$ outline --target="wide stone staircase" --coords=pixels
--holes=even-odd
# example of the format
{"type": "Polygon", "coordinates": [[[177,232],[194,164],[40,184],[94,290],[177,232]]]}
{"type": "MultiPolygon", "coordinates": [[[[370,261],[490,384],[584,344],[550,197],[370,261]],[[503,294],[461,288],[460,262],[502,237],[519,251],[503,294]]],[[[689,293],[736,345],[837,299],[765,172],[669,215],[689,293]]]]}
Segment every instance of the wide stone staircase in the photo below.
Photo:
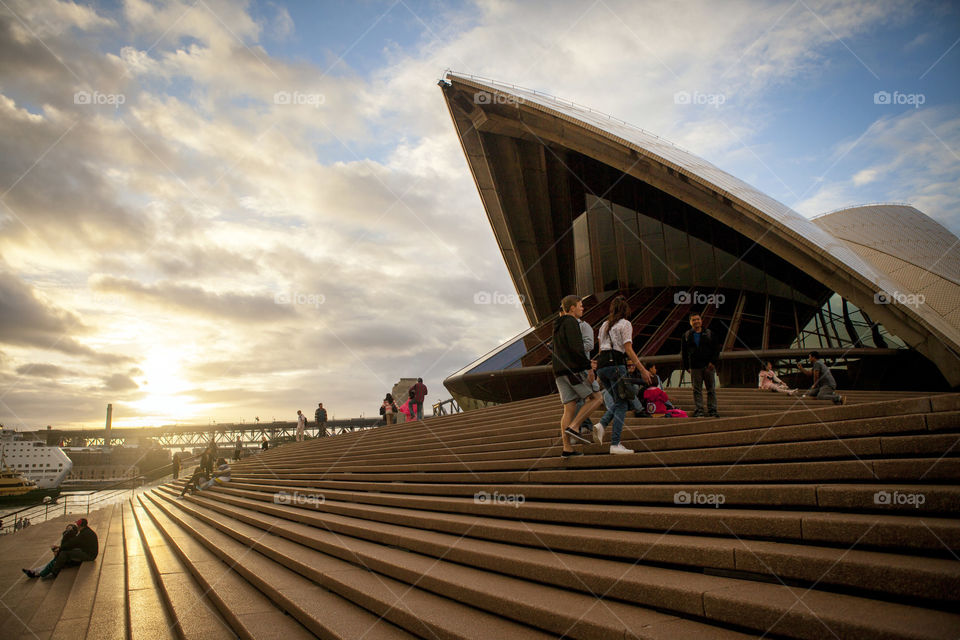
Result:
{"type": "MultiPolygon", "coordinates": [[[[89,516],[103,543],[100,557],[49,582],[14,578],[9,560],[1,561],[0,638],[93,638],[560,638],[960,638],[960,485],[960,394],[850,392],[845,407],[742,388],[719,392],[721,419],[628,418],[623,440],[635,455],[606,455],[609,443],[580,446],[586,456],[560,460],[558,398],[551,396],[455,415],[282,446],[232,465],[231,480],[180,499],[181,480],[89,516]]],[[[681,407],[690,407],[690,390],[667,391],[681,407]]],[[[8,548],[23,532],[0,540],[5,559],[8,548]]]]}

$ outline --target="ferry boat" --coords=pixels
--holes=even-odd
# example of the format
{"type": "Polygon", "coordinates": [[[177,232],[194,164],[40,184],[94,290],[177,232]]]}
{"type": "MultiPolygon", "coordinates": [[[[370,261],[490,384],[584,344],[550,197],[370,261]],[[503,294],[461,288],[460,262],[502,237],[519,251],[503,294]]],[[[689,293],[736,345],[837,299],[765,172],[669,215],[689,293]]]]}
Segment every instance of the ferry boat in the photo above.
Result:
{"type": "Polygon", "coordinates": [[[32,433],[23,433],[4,428],[0,434],[0,455],[6,468],[34,483],[36,488],[43,491],[58,490],[71,471],[73,464],[69,457],[57,446],[49,446],[32,433]]]}
{"type": "Polygon", "coordinates": [[[56,498],[59,493],[59,488],[47,489],[39,489],[36,483],[11,469],[0,459],[0,505],[29,504],[42,501],[46,497],[56,498]]]}

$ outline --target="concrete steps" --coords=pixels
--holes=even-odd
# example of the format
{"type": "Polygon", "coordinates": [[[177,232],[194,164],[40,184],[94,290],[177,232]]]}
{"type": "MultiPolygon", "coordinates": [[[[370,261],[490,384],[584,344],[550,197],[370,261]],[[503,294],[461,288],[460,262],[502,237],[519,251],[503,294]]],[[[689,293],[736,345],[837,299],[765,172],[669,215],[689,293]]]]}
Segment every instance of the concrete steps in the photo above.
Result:
{"type": "MultiPolygon", "coordinates": [[[[628,419],[623,440],[638,453],[611,457],[603,445],[583,445],[583,457],[559,459],[559,399],[551,396],[455,415],[278,447],[233,465],[230,481],[181,498],[182,479],[90,516],[103,550],[97,561],[65,572],[53,583],[22,580],[10,583],[0,616],[0,637],[229,638],[746,638],[956,638],[960,627],[960,517],[960,394],[904,394],[851,392],[844,407],[744,389],[721,389],[719,419],[628,419]],[[46,620],[41,612],[61,609],[63,613],[46,620]]],[[[668,390],[685,407],[690,390],[668,390]]],[[[13,571],[0,559],[0,580],[13,571]]]]}
{"type": "Polygon", "coordinates": [[[122,504],[126,566],[128,611],[137,612],[137,616],[129,614],[129,637],[133,640],[173,640],[180,637],[176,630],[176,621],[162,596],[162,586],[155,578],[134,514],[133,503],[129,502],[122,504]]]}
{"type": "MultiPolygon", "coordinates": [[[[737,406],[742,416],[684,420],[628,418],[623,441],[639,453],[627,456],[604,456],[605,446],[583,445],[584,457],[559,460],[559,403],[556,396],[280,448],[233,466],[231,481],[178,500],[179,483],[155,490],[146,498],[175,515],[194,517],[249,545],[268,532],[269,547],[303,554],[306,549],[360,565],[378,574],[489,613],[554,635],[618,637],[625,632],[644,638],[644,616],[657,613],[691,625],[689,637],[714,632],[782,637],[953,637],[960,622],[954,612],[960,592],[960,566],[952,550],[960,546],[960,459],[954,443],[960,441],[960,395],[852,393],[843,407],[746,390],[720,390],[721,406],[737,406]],[[594,599],[598,607],[624,607],[641,616],[621,629],[587,615],[571,628],[562,628],[579,605],[571,594],[594,599]]],[[[298,570],[286,555],[280,564],[298,570]]]]}
{"type": "MultiPolygon", "coordinates": [[[[188,500],[231,517],[253,517],[253,512],[276,516],[341,534],[394,545],[403,540],[403,547],[421,550],[427,531],[462,536],[469,530],[470,538],[559,551],[582,552],[586,547],[592,556],[629,560],[639,557],[645,562],[660,565],[667,564],[774,575],[798,581],[834,583],[867,591],[875,590],[876,585],[891,582],[886,589],[895,595],[949,602],[960,600],[960,567],[951,559],[919,558],[905,559],[898,555],[827,548],[810,549],[798,544],[775,543],[671,534],[667,535],[620,530],[600,531],[586,539],[578,527],[526,522],[510,523],[498,518],[463,518],[420,512],[385,511],[380,514],[357,512],[355,517],[323,512],[312,513],[285,505],[266,504],[255,500],[219,497],[215,500],[192,496],[188,500]]],[[[514,555],[511,547],[492,545],[488,554],[491,564],[514,555]]],[[[433,548],[445,549],[441,541],[432,543],[433,548]]],[[[451,552],[445,557],[455,561],[457,556],[451,552]]],[[[458,553],[465,543],[456,541],[458,553]]],[[[511,573],[508,565],[500,571],[511,573]]],[[[523,562],[526,558],[509,560],[523,562]]]]}
{"type": "MultiPolygon", "coordinates": [[[[204,516],[211,522],[238,521],[339,558],[357,561],[369,569],[441,594],[455,593],[459,601],[533,623],[545,630],[573,637],[597,637],[585,626],[590,620],[579,615],[597,594],[603,593],[607,609],[626,603],[657,610],[666,610],[741,627],[749,627],[755,619],[778,603],[780,618],[794,630],[803,629],[798,637],[819,637],[821,621],[831,617],[837,629],[853,635],[884,635],[903,632],[919,625],[931,625],[944,634],[960,621],[959,616],[923,608],[822,591],[806,592],[798,588],[647,565],[641,562],[614,561],[572,553],[476,540],[463,535],[427,533],[419,529],[357,522],[338,525],[329,518],[307,524],[250,510],[226,506],[214,500],[191,496],[189,506],[179,502],[179,508],[204,516]],[[579,608],[569,592],[579,590],[586,599],[579,608]],[[543,589],[543,583],[562,589],[559,593],[543,589]],[[573,624],[563,614],[578,614],[573,624]],[[795,611],[799,599],[805,610],[795,611]],[[552,603],[538,609],[536,602],[552,603]],[[876,617],[881,609],[888,614],[881,618],[876,617]],[[436,558],[432,563],[422,555],[436,558]]],[[[621,636],[624,628],[598,626],[599,637],[621,636]]],[[[947,562],[930,567],[938,577],[953,567],[947,562]]],[[[261,539],[261,534],[248,533],[244,538],[248,544],[261,539]]],[[[614,619],[629,619],[627,611],[614,610],[614,619]]],[[[956,586],[958,576],[955,571],[946,586],[956,586]]],[[[638,618],[627,629],[642,624],[644,618],[638,618]]],[[[763,558],[755,555],[757,564],[763,564],[763,558]]],[[[603,616],[593,624],[603,625],[603,616]]],[[[285,506],[280,510],[299,511],[285,506]]],[[[170,493],[166,499],[176,502],[170,493]]]]}
{"type": "MultiPolygon", "coordinates": [[[[421,611],[410,608],[417,618],[440,610],[446,628],[431,631],[453,633],[453,637],[550,637],[591,638],[622,637],[629,629],[676,623],[679,619],[653,610],[627,606],[611,600],[599,608],[592,593],[575,593],[583,588],[559,589],[491,572],[486,568],[477,569],[455,562],[461,553],[470,553],[469,549],[458,549],[457,558],[444,559],[451,550],[442,543],[433,545],[433,553],[413,553],[405,543],[409,540],[380,531],[382,544],[372,543],[327,527],[322,530],[245,509],[208,508],[202,499],[191,497],[179,504],[171,493],[155,492],[152,499],[171,503],[170,509],[179,509],[231,533],[243,543],[270,550],[281,557],[284,565],[302,571],[311,560],[331,565],[336,559],[359,566],[378,575],[379,581],[401,583],[405,598],[415,591],[414,603],[422,601],[429,606],[421,611]],[[547,636],[524,625],[529,622],[554,635],[547,636]],[[222,513],[232,514],[231,524],[223,525],[222,513]],[[466,620],[466,625],[452,624],[459,619],[466,620]],[[483,614],[484,608],[496,616],[483,614]],[[250,526],[237,527],[238,521],[250,526]]],[[[563,560],[558,557],[552,564],[555,574],[565,575],[563,560]]],[[[414,625],[407,630],[422,634],[423,630],[414,625]]],[[[332,589],[344,589],[343,585],[331,584],[332,589]]],[[[456,547],[457,537],[448,536],[456,547]]]]}
{"type": "MultiPolygon", "coordinates": [[[[142,542],[145,555],[154,582],[158,587],[159,595],[172,622],[172,630],[180,639],[222,639],[237,638],[236,634],[218,612],[209,593],[202,583],[195,580],[189,569],[162,535],[160,531],[148,517],[140,505],[134,504],[132,508],[138,535],[142,542]]],[[[137,614],[131,609],[131,621],[137,614]]]]}

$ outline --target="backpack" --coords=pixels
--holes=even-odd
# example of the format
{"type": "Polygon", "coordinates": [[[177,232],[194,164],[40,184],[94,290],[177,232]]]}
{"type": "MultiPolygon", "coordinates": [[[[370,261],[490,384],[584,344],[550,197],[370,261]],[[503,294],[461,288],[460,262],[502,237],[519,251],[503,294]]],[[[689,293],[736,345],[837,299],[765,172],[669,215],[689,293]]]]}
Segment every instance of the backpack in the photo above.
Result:
{"type": "Polygon", "coordinates": [[[647,406],[648,413],[653,414],[667,413],[668,409],[666,405],[669,401],[669,396],[661,389],[657,387],[647,387],[643,393],[643,399],[647,406]]]}

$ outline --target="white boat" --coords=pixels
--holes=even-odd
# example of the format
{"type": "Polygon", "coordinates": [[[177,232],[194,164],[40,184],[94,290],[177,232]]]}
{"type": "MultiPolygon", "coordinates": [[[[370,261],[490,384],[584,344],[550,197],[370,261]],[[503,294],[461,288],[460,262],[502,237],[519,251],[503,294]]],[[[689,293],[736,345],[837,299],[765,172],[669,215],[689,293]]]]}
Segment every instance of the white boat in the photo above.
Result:
{"type": "Polygon", "coordinates": [[[73,463],[60,447],[47,445],[45,441],[39,440],[34,433],[22,433],[4,428],[0,434],[0,455],[10,470],[36,483],[36,487],[42,490],[59,488],[72,469],[73,463]]]}

